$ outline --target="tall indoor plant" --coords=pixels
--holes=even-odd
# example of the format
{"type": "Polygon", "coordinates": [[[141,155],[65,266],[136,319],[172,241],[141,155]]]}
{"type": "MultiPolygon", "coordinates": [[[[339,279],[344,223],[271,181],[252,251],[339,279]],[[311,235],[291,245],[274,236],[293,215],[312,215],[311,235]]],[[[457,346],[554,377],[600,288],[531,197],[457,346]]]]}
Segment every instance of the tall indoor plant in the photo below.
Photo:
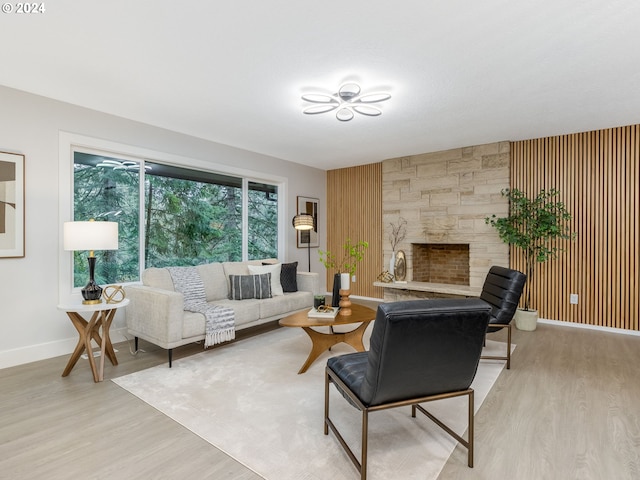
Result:
{"type": "Polygon", "coordinates": [[[332,295],[332,306],[338,306],[339,296],[338,292],[340,288],[340,273],[348,273],[350,278],[355,274],[357,265],[364,257],[364,252],[369,246],[367,241],[360,241],[352,243],[351,239],[347,239],[344,243],[341,254],[334,254],[329,251],[325,251],[319,250],[320,262],[328,269],[334,269],[334,279],[332,295]]]}
{"type": "Polygon", "coordinates": [[[573,239],[569,223],[571,216],[563,202],[555,200],[560,191],[553,189],[547,190],[542,190],[532,199],[528,198],[525,193],[517,189],[504,189],[501,194],[509,199],[509,216],[500,218],[493,215],[485,219],[486,223],[494,227],[503,241],[522,250],[524,257],[527,279],[524,289],[524,312],[535,312],[535,317],[526,324],[520,326],[516,316],[516,326],[521,329],[528,330],[534,330],[537,319],[537,310],[530,308],[531,298],[531,287],[536,265],[556,257],[559,247],[551,242],[556,239],[573,239]]]}

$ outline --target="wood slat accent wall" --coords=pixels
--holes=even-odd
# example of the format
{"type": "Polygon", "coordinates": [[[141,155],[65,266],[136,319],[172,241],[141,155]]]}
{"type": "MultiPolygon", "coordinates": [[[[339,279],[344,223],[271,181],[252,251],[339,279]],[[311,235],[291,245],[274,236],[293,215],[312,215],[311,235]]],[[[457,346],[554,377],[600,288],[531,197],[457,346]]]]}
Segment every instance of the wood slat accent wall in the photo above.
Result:
{"type": "MultiPolygon", "coordinates": [[[[556,260],[539,265],[532,286],[532,305],[538,308],[540,317],[584,324],[633,330],[640,330],[640,263],[640,125],[515,142],[511,146],[511,185],[533,196],[541,189],[558,188],[569,211],[573,216],[572,230],[578,234],[573,242],[562,242],[565,249],[556,260]],[[569,299],[571,292],[579,295],[579,305],[571,305],[569,299]]],[[[524,271],[523,261],[519,252],[511,250],[511,266],[524,271]]]]}
{"type": "MultiPolygon", "coordinates": [[[[374,281],[383,269],[382,264],[383,255],[382,244],[383,229],[382,220],[382,164],[378,163],[341,169],[327,171],[327,250],[331,252],[340,252],[345,241],[349,237],[353,242],[366,241],[370,244],[364,259],[358,266],[356,274],[357,280],[352,286],[351,291],[352,295],[374,298],[383,298],[382,288],[372,286],[374,281]]],[[[327,287],[330,292],[333,282],[333,272],[327,271],[327,287]]]]}

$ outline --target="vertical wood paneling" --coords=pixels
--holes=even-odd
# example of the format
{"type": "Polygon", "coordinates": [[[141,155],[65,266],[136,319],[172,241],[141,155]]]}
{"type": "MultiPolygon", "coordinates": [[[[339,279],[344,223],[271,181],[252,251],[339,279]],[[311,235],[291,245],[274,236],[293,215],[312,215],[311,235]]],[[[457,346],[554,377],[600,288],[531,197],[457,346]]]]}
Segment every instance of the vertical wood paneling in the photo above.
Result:
{"type": "MultiPolygon", "coordinates": [[[[516,142],[511,145],[511,185],[532,196],[542,189],[558,188],[562,200],[572,215],[572,229],[577,235],[574,241],[561,243],[564,250],[557,259],[538,266],[532,285],[532,300],[541,317],[600,326],[639,330],[640,287],[640,219],[640,125],[516,142]],[[569,305],[569,293],[578,293],[579,305],[569,305]]],[[[523,259],[519,251],[511,249],[511,263],[514,268],[524,269],[523,259]]]]}
{"type": "MultiPolygon", "coordinates": [[[[382,216],[382,163],[371,164],[327,171],[327,250],[333,252],[341,252],[346,239],[350,239],[354,242],[365,241],[369,243],[364,259],[358,266],[356,274],[357,281],[350,286],[352,295],[374,298],[383,298],[383,289],[372,285],[383,269],[382,264],[383,255],[382,242],[383,231],[382,216]]],[[[327,271],[327,287],[331,288],[334,272],[327,271]]]]}

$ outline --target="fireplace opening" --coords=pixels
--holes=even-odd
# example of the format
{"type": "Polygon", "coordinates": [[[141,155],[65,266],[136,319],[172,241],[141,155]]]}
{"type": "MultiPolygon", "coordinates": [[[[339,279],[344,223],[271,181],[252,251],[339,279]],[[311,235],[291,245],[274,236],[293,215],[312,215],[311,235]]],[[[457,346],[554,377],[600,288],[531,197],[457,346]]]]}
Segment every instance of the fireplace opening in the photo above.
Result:
{"type": "Polygon", "coordinates": [[[412,244],[413,262],[413,281],[420,282],[437,283],[468,286],[470,277],[469,270],[469,244],[416,244],[412,244]]]}

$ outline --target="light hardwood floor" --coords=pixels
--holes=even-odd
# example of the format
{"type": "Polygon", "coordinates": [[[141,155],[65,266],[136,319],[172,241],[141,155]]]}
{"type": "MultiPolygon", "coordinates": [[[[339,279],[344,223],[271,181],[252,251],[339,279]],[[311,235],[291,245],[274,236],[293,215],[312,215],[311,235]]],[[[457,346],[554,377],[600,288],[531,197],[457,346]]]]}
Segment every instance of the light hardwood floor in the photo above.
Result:
{"type": "MultiPolygon", "coordinates": [[[[543,479],[640,479],[640,337],[541,324],[535,332],[514,331],[515,350],[510,371],[503,372],[476,416],[475,468],[466,467],[466,453],[460,446],[454,451],[438,479],[536,480],[543,479]]],[[[105,365],[105,382],[94,384],[87,361],[82,359],[67,378],[60,377],[68,356],[0,370],[0,479],[184,479],[189,478],[254,480],[260,477],[197,436],[114,384],[110,379],[166,362],[166,351],[141,341],[146,353],[131,356],[127,343],[117,344],[119,366],[105,365]]],[[[201,352],[201,345],[191,345],[176,349],[174,359],[201,352]]],[[[490,338],[501,339],[499,332],[490,338]]]]}

